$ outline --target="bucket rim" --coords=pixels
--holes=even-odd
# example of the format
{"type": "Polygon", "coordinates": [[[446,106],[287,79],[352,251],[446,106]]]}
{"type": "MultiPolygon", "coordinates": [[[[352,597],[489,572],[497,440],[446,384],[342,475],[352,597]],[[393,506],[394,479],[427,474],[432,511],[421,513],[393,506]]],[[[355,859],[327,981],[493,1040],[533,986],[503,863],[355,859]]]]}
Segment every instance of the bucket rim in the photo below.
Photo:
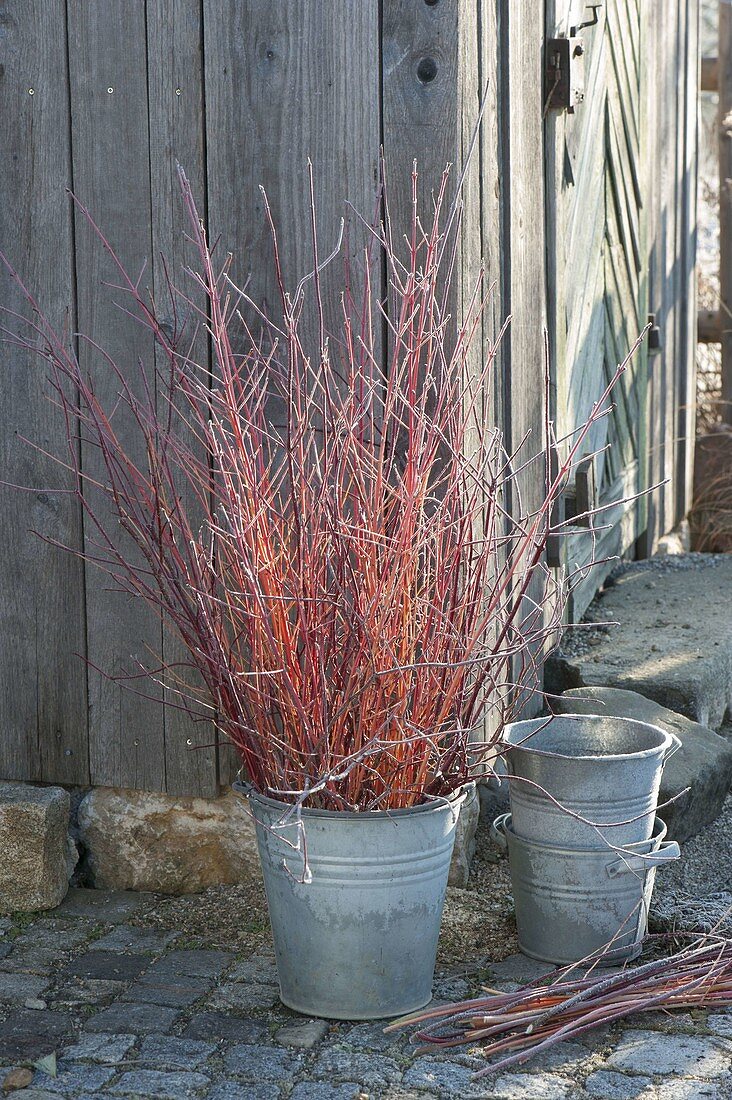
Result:
{"type": "MultiPolygon", "coordinates": [[[[476,787],[476,781],[472,780],[448,795],[435,797],[431,801],[408,807],[390,810],[356,811],[331,810],[319,808],[301,807],[300,812],[304,819],[322,818],[329,820],[365,821],[389,820],[450,810],[454,811],[476,787]]],[[[293,808],[293,805],[260,793],[243,780],[237,779],[231,785],[236,794],[277,810],[282,814],[293,808]]]]}
{"type": "Polygon", "coordinates": [[[496,817],[491,826],[496,829],[501,821],[507,837],[510,833],[513,842],[520,846],[533,847],[539,850],[571,855],[581,854],[587,856],[601,856],[605,857],[610,853],[650,855],[657,851],[667,835],[667,825],[660,817],[656,816],[651,837],[643,841],[638,841],[620,845],[608,845],[604,847],[591,848],[552,844],[522,837],[515,833],[512,827],[512,814],[509,812],[496,817]]]}
{"type": "Polygon", "coordinates": [[[655,724],[631,718],[606,714],[553,714],[548,716],[520,721],[506,724],[504,731],[518,727],[536,725],[536,732],[549,725],[556,720],[610,720],[624,725],[639,726],[655,731],[661,736],[662,742],[656,747],[625,753],[581,754],[568,754],[550,750],[535,748],[530,743],[532,733],[528,733],[524,742],[515,745],[502,739],[501,755],[507,755],[511,752],[527,752],[537,756],[549,757],[564,760],[602,762],[616,762],[629,759],[639,760],[655,756],[661,751],[666,751],[679,740],[675,735],[655,724]]]}

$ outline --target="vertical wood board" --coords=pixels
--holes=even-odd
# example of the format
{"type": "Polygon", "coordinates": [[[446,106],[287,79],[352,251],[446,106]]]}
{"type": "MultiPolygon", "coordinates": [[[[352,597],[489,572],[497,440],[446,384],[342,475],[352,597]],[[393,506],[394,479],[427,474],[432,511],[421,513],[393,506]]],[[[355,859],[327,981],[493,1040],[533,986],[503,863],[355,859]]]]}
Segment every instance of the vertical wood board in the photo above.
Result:
{"type": "MultiPolygon", "coordinates": [[[[70,488],[71,482],[57,465],[33,449],[33,444],[67,461],[66,436],[62,415],[49,401],[46,363],[6,342],[2,345],[0,461],[1,479],[33,491],[0,487],[3,536],[0,542],[0,778],[73,783],[88,783],[85,646],[84,569],[81,560],[41,541],[40,535],[79,550],[82,538],[81,511],[73,496],[55,495],[52,490],[70,488]]],[[[64,4],[58,0],[19,0],[0,15],[0,86],[3,108],[0,118],[0,246],[59,331],[75,331],[72,219],[67,194],[70,156],[64,4]]],[[[29,317],[29,312],[4,267],[0,265],[0,305],[29,317]]],[[[2,317],[2,324],[29,335],[16,318],[2,317]]]]}
{"type": "MultiPolygon", "coordinates": [[[[190,231],[177,174],[177,163],[182,166],[190,182],[202,218],[206,218],[206,190],[203,67],[203,29],[201,0],[148,0],[146,11],[147,25],[150,175],[152,220],[152,264],[153,288],[158,307],[172,323],[174,317],[186,336],[180,347],[187,349],[199,319],[194,315],[185,323],[186,305],[181,297],[169,294],[168,277],[202,309],[206,304],[191,279],[182,273],[185,266],[199,271],[200,264],[188,236],[190,231]]],[[[217,792],[217,753],[213,723],[194,721],[180,708],[179,683],[169,683],[164,714],[166,792],[170,794],[210,796],[217,792]]],[[[200,686],[200,678],[190,667],[190,655],[178,636],[169,629],[163,629],[162,650],[165,662],[176,667],[176,675],[195,692],[200,686]]],[[[209,344],[206,332],[200,328],[192,356],[206,374],[210,372],[209,344]]],[[[179,487],[186,508],[193,517],[193,530],[198,526],[195,496],[184,481],[179,487]]],[[[160,372],[169,369],[164,356],[157,349],[157,364],[160,372]]],[[[180,417],[177,428],[192,442],[192,435],[180,417]]],[[[158,409],[162,416],[166,411],[159,398],[158,409]]]]}
{"type": "MultiPolygon", "coordinates": [[[[73,166],[74,187],[135,279],[147,264],[141,285],[151,287],[151,212],[145,13],[145,5],[90,5],[71,0],[68,7],[73,166]]],[[[159,666],[162,639],[161,622],[139,601],[109,590],[109,579],[100,570],[88,567],[86,588],[89,670],[89,706],[91,781],[95,784],[158,790],[166,788],[163,706],[157,686],[139,679],[134,686],[154,698],[145,698],[107,677],[127,675],[159,666]]],[[[151,371],[155,361],[152,340],[113,303],[122,296],[102,285],[120,279],[99,241],[78,211],[75,220],[79,329],[125,365],[136,389],[138,356],[151,371]]],[[[83,368],[92,374],[97,392],[106,409],[115,407],[119,388],[102,356],[84,341],[80,353],[83,368]]],[[[129,450],[144,469],[145,454],[123,408],[118,408],[114,422],[128,438],[129,450]]],[[[84,443],[81,457],[86,473],[104,476],[96,448],[84,443]]],[[[85,522],[85,546],[94,553],[94,536],[90,524],[85,522]]],[[[107,515],[102,501],[97,506],[107,515]]]]}
{"type": "MultiPolygon", "coordinates": [[[[233,252],[232,278],[267,311],[278,311],[270,232],[265,223],[260,184],[265,188],[276,224],[285,280],[291,290],[313,267],[307,161],[311,158],[316,184],[316,205],[321,257],[328,255],[338,241],[340,220],[348,214],[346,199],[369,221],[375,212],[380,134],[380,72],[378,6],[374,4],[349,6],[347,19],[338,0],[307,4],[291,0],[273,6],[265,0],[229,0],[221,5],[204,4],[205,89],[209,227],[212,240],[220,239],[220,256],[233,252]]],[[[323,291],[328,307],[326,321],[336,326],[344,270],[339,259],[323,277],[323,291]]],[[[222,783],[232,778],[240,764],[232,749],[222,746],[219,768],[222,783]]],[[[355,270],[361,261],[362,232],[351,235],[353,251],[350,258],[355,270]]]]}

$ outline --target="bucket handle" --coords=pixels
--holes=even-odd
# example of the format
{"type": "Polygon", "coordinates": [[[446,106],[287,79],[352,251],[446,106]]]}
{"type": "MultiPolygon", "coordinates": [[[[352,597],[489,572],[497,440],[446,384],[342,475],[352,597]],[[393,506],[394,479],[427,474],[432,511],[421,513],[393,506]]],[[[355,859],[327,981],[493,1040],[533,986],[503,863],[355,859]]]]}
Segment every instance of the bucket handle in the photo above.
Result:
{"type": "Polygon", "coordinates": [[[663,767],[671,757],[682,747],[682,743],[679,737],[667,730],[671,739],[671,744],[664,754],[662,763],[663,767]]]}
{"type": "Polygon", "coordinates": [[[671,840],[662,842],[657,850],[646,855],[629,854],[608,865],[606,869],[609,877],[614,878],[622,874],[630,872],[634,873],[643,872],[651,868],[655,868],[674,861],[680,857],[680,848],[676,841],[671,840]]]}
{"type": "Polygon", "coordinates": [[[490,839],[501,851],[507,851],[507,840],[506,831],[508,819],[511,817],[510,812],[505,812],[497,817],[492,823],[490,829],[490,839]]]}

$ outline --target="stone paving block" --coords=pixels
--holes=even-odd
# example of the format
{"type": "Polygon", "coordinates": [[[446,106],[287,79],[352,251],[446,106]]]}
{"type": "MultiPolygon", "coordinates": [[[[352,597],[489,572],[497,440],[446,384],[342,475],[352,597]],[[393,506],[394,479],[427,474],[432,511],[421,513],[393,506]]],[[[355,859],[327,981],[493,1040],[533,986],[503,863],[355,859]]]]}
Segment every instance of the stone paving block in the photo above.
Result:
{"type": "Polygon", "coordinates": [[[708,1029],[718,1035],[732,1039],[732,1012],[720,1013],[710,1014],[707,1019],[707,1025],[708,1029]]]}
{"type": "Polygon", "coordinates": [[[138,1057],[141,1064],[148,1064],[160,1069],[173,1070],[196,1070],[202,1067],[211,1055],[219,1047],[216,1043],[162,1035],[150,1035],[143,1040],[138,1057]]]}
{"type": "Polygon", "coordinates": [[[547,661],[545,682],[546,690],[559,695],[568,688],[602,685],[634,691],[713,729],[719,728],[732,706],[732,555],[707,555],[691,554],[620,566],[592,614],[615,623],[588,651],[570,657],[560,651],[547,661]]]}
{"type": "MultiPolygon", "coordinates": [[[[58,1094],[49,1091],[45,1089],[34,1088],[25,1089],[21,1091],[16,1091],[7,1095],[14,1097],[18,1100],[58,1100],[58,1094]]],[[[93,1100],[85,1096],[83,1100],[93,1100]]]]}
{"type": "Polygon", "coordinates": [[[40,1011],[22,1009],[13,1012],[8,1018],[0,1022],[0,1060],[7,1062],[30,1061],[43,1057],[56,1049],[59,1043],[72,1029],[72,1020],[68,1014],[47,1009],[40,1011]]]}
{"type": "Polygon", "coordinates": [[[272,1007],[277,1003],[279,996],[278,987],[255,984],[241,983],[227,983],[217,988],[209,1000],[209,1006],[214,1009],[231,1009],[247,1012],[259,1009],[267,1009],[272,1007]]]}
{"type": "Polygon", "coordinates": [[[128,988],[123,995],[124,1000],[182,1008],[187,1007],[199,1000],[211,990],[211,980],[196,978],[184,978],[176,980],[166,980],[159,978],[149,978],[145,977],[128,988]]]}
{"type": "Polygon", "coordinates": [[[526,956],[517,953],[508,957],[500,962],[487,964],[494,984],[514,988],[522,986],[552,972],[554,968],[551,964],[531,959],[526,956]]]}
{"type": "Polygon", "coordinates": [[[471,986],[469,982],[462,978],[453,976],[448,978],[437,978],[433,984],[433,999],[441,1001],[461,1001],[469,998],[471,991],[471,986]]]}
{"type": "Polygon", "coordinates": [[[36,787],[22,783],[0,782],[0,849],[2,856],[0,863],[0,913],[24,912],[52,909],[60,903],[68,890],[68,874],[66,858],[70,805],[69,793],[58,787],[36,787]]]}
{"type": "Polygon", "coordinates": [[[325,1049],[319,1056],[310,1071],[313,1077],[331,1082],[345,1082],[354,1081],[361,1084],[367,1089],[379,1090],[384,1089],[390,1084],[400,1081],[403,1072],[395,1060],[383,1055],[376,1054],[356,1053],[338,1045],[325,1049]]]}
{"type": "Polygon", "coordinates": [[[41,917],[35,921],[14,940],[15,947],[51,950],[58,954],[75,948],[87,941],[98,926],[97,922],[80,920],[72,922],[48,917],[41,917]]]}
{"type": "Polygon", "coordinates": [[[152,964],[148,972],[152,976],[176,976],[205,977],[216,978],[231,964],[234,958],[233,953],[216,950],[172,950],[152,964]]]}
{"type": "Polygon", "coordinates": [[[159,954],[179,937],[179,933],[139,928],[135,926],[123,924],[117,926],[104,936],[95,942],[95,949],[118,952],[131,952],[135,954],[159,954]]]}
{"type": "MultiPolygon", "coordinates": [[[[379,1100],[444,1100],[436,1092],[423,1090],[405,1089],[399,1086],[393,1086],[388,1089],[379,1100]]],[[[486,1091],[484,1097],[489,1095],[486,1091]]]]}
{"type": "Polygon", "coordinates": [[[226,1069],[231,1074],[253,1081],[272,1081],[281,1082],[294,1076],[302,1064],[302,1056],[279,1048],[261,1045],[239,1045],[230,1049],[225,1056],[226,1069]]]}
{"type": "Polygon", "coordinates": [[[79,1097],[83,1094],[103,1089],[103,1088],[117,1072],[116,1068],[102,1065],[74,1064],[59,1062],[57,1068],[57,1077],[52,1077],[42,1072],[37,1073],[32,1084],[53,1093],[71,1097],[79,1097]]]}
{"type": "Polygon", "coordinates": [[[70,889],[62,904],[53,912],[56,918],[75,918],[84,917],[90,920],[115,924],[125,922],[131,914],[152,900],[152,895],[139,892],[92,889],[75,887],[70,889]]]}
{"type": "Polygon", "coordinates": [[[698,1032],[701,1024],[703,1024],[703,1018],[695,1019],[690,1012],[683,1012],[674,1010],[672,1013],[657,1011],[644,1012],[642,1021],[644,1029],[659,1030],[668,1033],[675,1033],[679,1032],[692,1033],[698,1032]]]}
{"type": "Polygon", "coordinates": [[[678,736],[682,746],[667,762],[663,771],[659,795],[660,813],[668,828],[669,836],[683,842],[698,833],[704,826],[717,818],[732,784],[732,742],[703,725],[671,710],[636,692],[607,687],[587,687],[571,690],[552,702],[552,708],[556,713],[602,714],[630,718],[660,727],[678,736]],[[687,793],[676,797],[687,788],[687,793]]]}
{"type": "Polygon", "coordinates": [[[173,1008],[147,1004],[117,1003],[90,1017],[84,1024],[84,1029],[89,1032],[135,1033],[140,1034],[161,1033],[169,1031],[180,1014],[173,1008]]]}
{"type": "Polygon", "coordinates": [[[138,977],[150,964],[150,958],[145,955],[123,954],[113,951],[91,950],[69,962],[60,973],[64,975],[90,979],[118,981],[131,981],[138,977]]]}
{"type": "Polygon", "coordinates": [[[269,1029],[263,1022],[214,1012],[200,1012],[190,1021],[182,1034],[187,1038],[197,1039],[226,1040],[241,1043],[259,1044],[269,1039],[269,1029]]]}
{"type": "Polygon", "coordinates": [[[674,1074],[713,1078],[720,1077],[728,1072],[732,1058],[729,1052],[721,1049],[717,1041],[705,1037],[680,1034],[669,1035],[657,1032],[638,1030],[629,1030],[622,1035],[606,1062],[609,1067],[633,1073],[646,1074],[674,1074]]]}
{"type": "Polygon", "coordinates": [[[70,1046],[62,1048],[61,1054],[65,1062],[77,1062],[90,1061],[110,1065],[116,1065],[124,1060],[135,1044],[137,1038],[132,1034],[119,1034],[93,1033],[80,1035],[79,1041],[70,1046]]]}
{"type": "Polygon", "coordinates": [[[242,981],[273,985],[277,984],[278,978],[276,962],[273,956],[257,954],[238,965],[228,976],[229,981],[241,982],[242,981]]]}
{"type": "Polygon", "coordinates": [[[38,977],[23,973],[22,974],[4,973],[0,972],[0,1001],[9,1002],[21,1002],[29,998],[36,998],[48,988],[50,982],[44,977],[38,977]]]}
{"type": "Polygon", "coordinates": [[[367,1052],[394,1053],[409,1047],[409,1039],[408,1032],[402,1031],[396,1033],[384,1034],[384,1028],[390,1020],[374,1021],[369,1021],[351,1025],[340,1025],[337,1034],[337,1041],[349,1047],[367,1052]]]}
{"type": "Polygon", "coordinates": [[[732,1095],[732,1089],[729,1084],[722,1085],[715,1082],[688,1079],[666,1080],[658,1084],[653,1092],[648,1094],[649,1100],[729,1100],[732,1095]]]}
{"type": "Polygon", "coordinates": [[[596,1070],[587,1077],[584,1083],[584,1089],[590,1096],[599,1100],[634,1100],[642,1094],[649,1086],[649,1077],[629,1076],[620,1072],[604,1070],[596,1070]]]}
{"type": "Polygon", "coordinates": [[[487,1087],[473,1080],[475,1069],[446,1059],[424,1056],[418,1058],[405,1073],[401,1083],[403,1088],[430,1089],[442,1097],[481,1098],[487,1095],[487,1087]]]}
{"type": "MultiPolygon", "coordinates": [[[[504,1074],[497,1077],[491,1082],[492,1090],[489,1094],[499,1100],[571,1100],[572,1087],[568,1082],[550,1074],[540,1074],[532,1075],[520,1073],[504,1074]]],[[[487,1084],[484,1082],[484,1091],[487,1084]]]]}
{"type": "Polygon", "coordinates": [[[281,1094],[278,1085],[265,1083],[244,1085],[233,1081],[225,1081],[216,1085],[207,1095],[206,1100],[279,1100],[281,1094]]]}
{"type": "Polygon", "coordinates": [[[291,1094],[289,1100],[352,1100],[360,1094],[359,1086],[353,1083],[339,1084],[331,1084],[320,1082],[304,1082],[296,1085],[291,1094]]]}
{"type": "Polygon", "coordinates": [[[127,983],[118,981],[87,980],[79,978],[71,980],[59,988],[53,996],[54,1002],[71,1005],[86,1004],[92,1004],[100,1007],[109,1004],[123,993],[127,983]]]}
{"type": "Polygon", "coordinates": [[[108,1091],[116,1095],[154,1097],[164,1100],[181,1100],[185,1097],[198,1097],[211,1082],[209,1077],[199,1072],[165,1072],[149,1070],[134,1070],[123,1074],[119,1081],[109,1087],[108,1091]]]}
{"type": "Polygon", "coordinates": [[[538,1072],[559,1072],[575,1078],[580,1072],[582,1066],[590,1057],[589,1052],[579,1044],[570,1041],[561,1043],[538,1054],[529,1061],[526,1065],[521,1067],[522,1071],[531,1073],[538,1072]]]}
{"type": "Polygon", "coordinates": [[[615,1039],[612,1028],[610,1024],[602,1024],[592,1028],[592,1030],[575,1037],[575,1042],[584,1047],[589,1051],[594,1053],[605,1050],[609,1052],[610,1047],[615,1044],[615,1039]]]}
{"type": "Polygon", "coordinates": [[[276,1033],[275,1038],[277,1042],[283,1045],[301,1049],[309,1049],[319,1042],[328,1031],[329,1025],[326,1020],[313,1019],[305,1022],[294,1022],[279,1029],[276,1033]]]}
{"type": "Polygon", "coordinates": [[[22,948],[14,947],[11,953],[0,962],[0,973],[20,973],[42,975],[47,977],[58,969],[59,961],[59,952],[32,947],[22,948]]]}

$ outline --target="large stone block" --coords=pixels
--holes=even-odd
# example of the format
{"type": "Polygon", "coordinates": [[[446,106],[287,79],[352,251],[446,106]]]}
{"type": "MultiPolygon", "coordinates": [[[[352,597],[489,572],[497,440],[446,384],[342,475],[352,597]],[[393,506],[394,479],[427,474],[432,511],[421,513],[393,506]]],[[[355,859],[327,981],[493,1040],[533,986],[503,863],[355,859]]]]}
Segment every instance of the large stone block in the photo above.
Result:
{"type": "Polygon", "coordinates": [[[471,862],[475,853],[476,843],[476,835],[480,817],[481,804],[477,788],[473,788],[461,808],[456,829],[455,843],[449,873],[449,886],[467,887],[471,862]]]}
{"type": "Polygon", "coordinates": [[[660,817],[667,823],[670,836],[680,841],[689,839],[718,816],[732,784],[732,742],[709,729],[632,691],[593,686],[570,690],[552,703],[556,713],[599,714],[630,718],[660,727],[678,736],[682,747],[667,761],[662,778],[658,804],[663,804],[688,788],[684,795],[659,810],[660,817]]]}
{"type": "Polygon", "coordinates": [[[622,565],[614,574],[606,590],[589,609],[588,620],[606,624],[599,628],[578,629],[562,640],[559,650],[547,661],[544,688],[555,696],[570,688],[605,686],[635,691],[714,730],[720,727],[728,715],[732,718],[732,556],[693,553],[622,565]]]}
{"type": "Polygon", "coordinates": [[[20,783],[2,782],[0,789],[0,913],[43,910],[55,907],[63,900],[68,888],[67,843],[70,806],[69,795],[64,789],[53,787],[37,787],[20,783]]]}
{"type": "Polygon", "coordinates": [[[173,798],[163,794],[115,788],[96,788],[87,794],[80,805],[78,815],[80,840],[86,850],[88,867],[94,886],[108,889],[154,891],[172,894],[197,893],[212,885],[244,882],[260,874],[254,825],[243,800],[231,792],[212,800],[173,798]]]}

